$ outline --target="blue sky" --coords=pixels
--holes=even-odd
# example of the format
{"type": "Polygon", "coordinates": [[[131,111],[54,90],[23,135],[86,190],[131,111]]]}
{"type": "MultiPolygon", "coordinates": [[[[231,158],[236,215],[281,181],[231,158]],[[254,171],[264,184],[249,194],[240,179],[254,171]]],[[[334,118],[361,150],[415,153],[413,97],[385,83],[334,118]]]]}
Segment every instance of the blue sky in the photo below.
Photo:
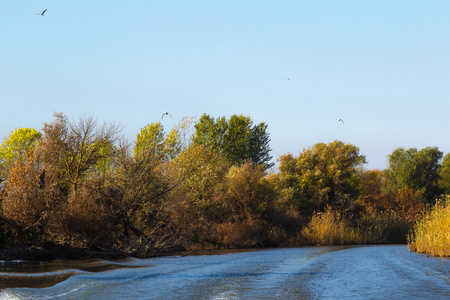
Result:
{"type": "Polygon", "coordinates": [[[64,112],[71,120],[86,114],[94,114],[100,121],[117,122],[123,125],[125,135],[132,141],[141,128],[150,123],[160,121],[162,112],[169,111],[174,119],[164,118],[163,124],[167,130],[184,116],[200,117],[204,112],[214,117],[243,114],[258,122],[268,123],[274,159],[289,152],[295,155],[316,143],[339,140],[358,146],[368,160],[367,169],[384,169],[387,165],[387,156],[396,148],[436,146],[445,153],[450,152],[450,100],[450,1],[341,1],[261,0],[193,1],[37,0],[0,0],[0,139],[19,127],[30,127],[40,130],[45,122],[53,121],[53,112],[64,112]],[[44,18],[36,15],[47,8],[44,18]],[[345,127],[334,119],[343,118],[345,127]]]}

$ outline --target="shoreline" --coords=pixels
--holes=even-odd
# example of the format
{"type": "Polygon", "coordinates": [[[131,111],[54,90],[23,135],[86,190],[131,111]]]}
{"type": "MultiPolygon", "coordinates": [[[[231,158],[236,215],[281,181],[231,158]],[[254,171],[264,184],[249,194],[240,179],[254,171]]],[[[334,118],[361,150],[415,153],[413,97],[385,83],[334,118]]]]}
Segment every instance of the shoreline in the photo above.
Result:
{"type": "MultiPolygon", "coordinates": [[[[109,259],[132,258],[145,258],[177,255],[182,256],[193,255],[210,254],[216,251],[221,252],[225,250],[232,252],[240,252],[253,251],[257,249],[278,248],[314,247],[333,246],[366,246],[370,244],[362,245],[358,244],[346,245],[295,245],[280,247],[241,248],[217,249],[213,249],[207,248],[203,249],[171,251],[143,257],[112,250],[91,250],[83,248],[55,245],[49,247],[27,246],[0,249],[0,262],[23,261],[23,260],[32,261],[49,261],[57,259],[70,260],[97,259],[109,259]]],[[[376,244],[380,246],[384,244],[376,244]]],[[[403,244],[407,246],[409,244],[403,244]]]]}
{"type": "Polygon", "coordinates": [[[132,256],[117,251],[109,250],[90,250],[81,248],[64,246],[38,247],[36,246],[31,246],[27,247],[16,247],[0,249],[0,261],[4,261],[31,260],[48,261],[56,259],[72,259],[76,260],[96,258],[103,259],[111,259],[128,257],[132,256]]]}

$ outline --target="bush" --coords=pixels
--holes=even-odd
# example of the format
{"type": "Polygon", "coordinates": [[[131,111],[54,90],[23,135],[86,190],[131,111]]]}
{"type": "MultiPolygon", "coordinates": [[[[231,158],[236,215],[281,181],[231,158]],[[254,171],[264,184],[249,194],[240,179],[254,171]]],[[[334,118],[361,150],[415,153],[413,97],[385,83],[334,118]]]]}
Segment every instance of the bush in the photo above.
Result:
{"type": "Polygon", "coordinates": [[[362,238],[363,243],[375,244],[382,243],[389,243],[402,244],[406,243],[408,233],[412,227],[411,220],[400,217],[397,213],[391,210],[390,211],[380,212],[379,211],[369,214],[364,215],[361,219],[357,220],[357,228],[359,229],[361,240],[362,238]]]}
{"type": "Polygon", "coordinates": [[[251,221],[241,221],[243,222],[230,223],[232,222],[220,224],[218,230],[219,234],[223,237],[223,244],[228,247],[246,248],[251,247],[261,246],[263,241],[262,228],[253,222],[251,221]]]}

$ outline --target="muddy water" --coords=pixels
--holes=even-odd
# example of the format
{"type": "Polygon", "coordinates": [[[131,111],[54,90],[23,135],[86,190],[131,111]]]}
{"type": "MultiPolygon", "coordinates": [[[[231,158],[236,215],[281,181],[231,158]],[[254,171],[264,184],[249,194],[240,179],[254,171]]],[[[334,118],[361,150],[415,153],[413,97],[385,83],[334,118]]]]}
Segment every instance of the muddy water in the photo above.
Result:
{"type": "Polygon", "coordinates": [[[182,257],[169,257],[146,259],[129,259],[110,261],[103,260],[35,262],[0,262],[0,299],[405,299],[450,299],[450,261],[409,252],[406,246],[388,245],[389,246],[331,247],[315,247],[261,250],[237,252],[226,251],[182,257]]]}

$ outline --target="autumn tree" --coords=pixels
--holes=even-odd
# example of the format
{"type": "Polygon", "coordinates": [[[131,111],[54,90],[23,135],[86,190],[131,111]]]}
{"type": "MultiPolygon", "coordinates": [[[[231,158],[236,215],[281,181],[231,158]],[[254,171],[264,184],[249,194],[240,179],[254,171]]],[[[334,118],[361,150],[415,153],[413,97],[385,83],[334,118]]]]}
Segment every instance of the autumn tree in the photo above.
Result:
{"type": "Polygon", "coordinates": [[[439,174],[440,175],[439,184],[444,193],[449,194],[450,194],[450,153],[447,153],[444,157],[441,163],[441,166],[439,174]]]}
{"type": "Polygon", "coordinates": [[[172,217],[177,223],[180,229],[185,232],[192,242],[206,242],[211,243],[216,241],[216,225],[226,217],[226,212],[224,209],[224,203],[220,201],[219,197],[225,188],[226,176],[229,165],[217,151],[203,145],[193,145],[180,153],[170,164],[172,176],[171,177],[176,186],[169,195],[167,201],[168,208],[172,213],[172,217]]]}
{"type": "Polygon", "coordinates": [[[215,119],[204,113],[195,126],[195,131],[193,137],[193,143],[199,145],[204,145],[220,152],[232,165],[239,165],[250,159],[255,164],[259,164],[264,165],[266,169],[271,168],[274,164],[270,162],[273,157],[269,155],[271,150],[269,145],[270,139],[267,130],[267,124],[263,123],[253,125],[252,118],[241,115],[232,115],[228,121],[225,117],[219,117],[215,119]]]}
{"type": "Polygon", "coordinates": [[[359,169],[366,161],[365,156],[359,153],[359,148],[353,145],[344,143],[340,141],[335,141],[329,144],[319,143],[303,151],[297,158],[290,155],[285,155],[280,158],[280,168],[281,183],[284,187],[283,191],[287,192],[298,204],[301,209],[323,211],[329,206],[344,212],[350,210],[354,205],[359,192],[359,182],[358,175],[359,169]]]}
{"type": "MultiPolygon", "coordinates": [[[[40,183],[39,189],[44,194],[49,218],[45,227],[47,240],[57,243],[81,247],[90,247],[101,244],[110,238],[111,230],[106,229],[114,223],[111,202],[108,195],[111,188],[114,166],[114,157],[119,150],[115,145],[121,128],[114,124],[99,124],[92,116],[82,117],[74,122],[69,122],[66,116],[60,113],[55,113],[53,122],[45,123],[43,129],[44,134],[36,150],[34,163],[34,167],[39,171],[40,183]]],[[[12,196],[8,193],[7,198],[12,196]]]]}
{"type": "Polygon", "coordinates": [[[163,125],[159,122],[156,123],[152,123],[147,125],[141,129],[136,138],[134,149],[134,154],[138,155],[144,151],[148,154],[151,154],[147,152],[150,148],[153,152],[153,155],[157,156],[163,153],[166,159],[172,159],[181,151],[181,147],[180,143],[177,129],[172,129],[166,136],[163,125]]]}
{"type": "Polygon", "coordinates": [[[93,116],[86,116],[81,118],[75,122],[69,122],[66,116],[60,113],[54,115],[55,120],[51,123],[45,123],[43,128],[44,136],[38,150],[37,154],[42,161],[42,166],[48,175],[55,176],[59,185],[76,190],[90,175],[102,170],[98,168],[99,164],[104,164],[106,159],[112,156],[113,152],[113,145],[117,141],[120,131],[120,127],[114,123],[108,124],[99,124],[93,116]]]}
{"type": "Polygon", "coordinates": [[[221,200],[224,204],[227,210],[227,217],[219,227],[219,231],[223,243],[229,246],[246,247],[265,246],[277,244],[281,238],[286,236],[284,229],[276,223],[274,203],[275,199],[275,192],[271,181],[266,178],[266,172],[263,165],[254,165],[249,161],[239,166],[234,166],[229,169],[226,179],[227,186],[226,192],[222,194],[221,200]]]}
{"type": "Polygon", "coordinates": [[[19,128],[11,133],[7,138],[5,138],[0,146],[0,180],[8,178],[9,173],[14,166],[17,160],[22,163],[25,161],[27,153],[30,149],[34,147],[37,141],[41,138],[42,134],[34,129],[30,128],[19,128]]]}
{"type": "Polygon", "coordinates": [[[379,170],[363,170],[359,173],[360,185],[360,194],[358,198],[358,203],[366,210],[370,213],[375,212],[378,210],[386,210],[390,208],[387,198],[388,199],[383,191],[383,187],[386,180],[383,172],[379,170]]]}
{"type": "Polygon", "coordinates": [[[442,192],[439,186],[439,177],[440,165],[439,163],[442,158],[443,154],[437,147],[427,147],[419,151],[415,148],[406,149],[400,148],[395,149],[388,157],[389,166],[385,171],[389,184],[399,190],[406,188],[410,188],[416,191],[421,191],[427,202],[432,203],[438,195],[442,192]]]}
{"type": "Polygon", "coordinates": [[[6,190],[6,195],[1,203],[1,215],[2,219],[6,220],[7,226],[13,233],[17,241],[23,243],[27,243],[40,245],[44,241],[44,237],[48,230],[47,226],[51,215],[49,212],[50,204],[39,184],[39,177],[40,171],[35,162],[34,150],[27,151],[25,160],[21,162],[17,161],[11,171],[6,190]]]}

